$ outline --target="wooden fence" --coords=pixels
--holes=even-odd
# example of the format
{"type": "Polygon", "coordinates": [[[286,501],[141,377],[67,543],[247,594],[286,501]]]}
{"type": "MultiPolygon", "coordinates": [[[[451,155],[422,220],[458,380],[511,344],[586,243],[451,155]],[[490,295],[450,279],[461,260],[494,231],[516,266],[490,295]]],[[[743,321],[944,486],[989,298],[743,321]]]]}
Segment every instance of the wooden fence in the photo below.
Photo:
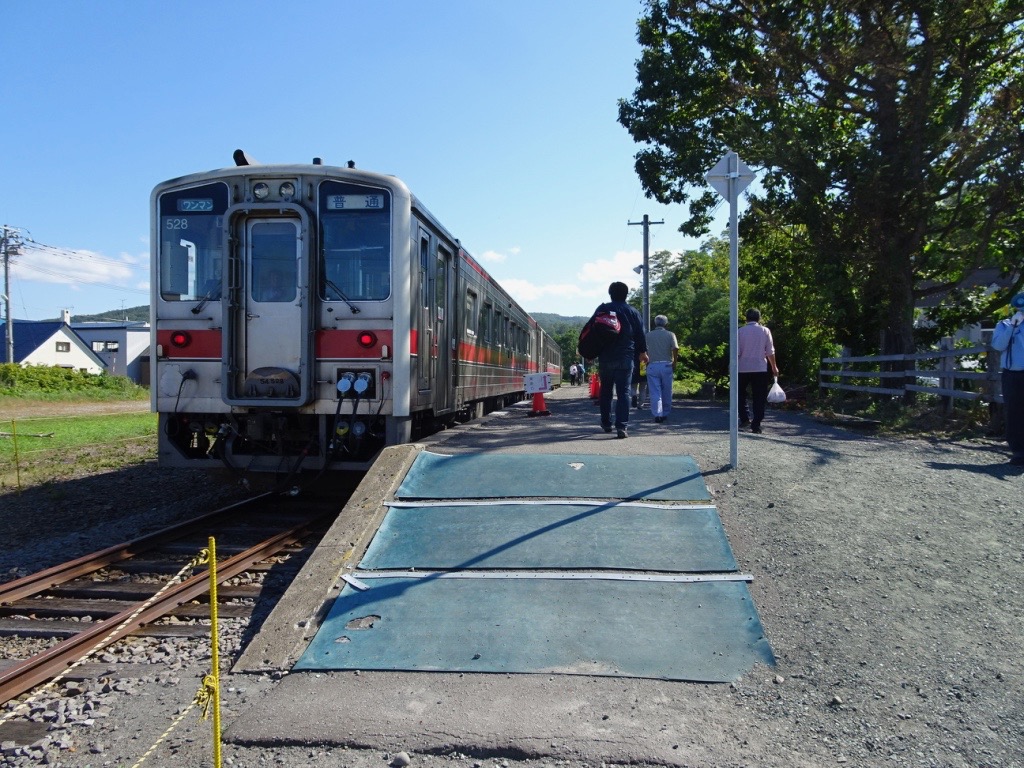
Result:
{"type": "Polygon", "coordinates": [[[983,345],[955,349],[951,336],[942,340],[939,349],[915,354],[854,357],[822,358],[818,384],[822,388],[898,396],[910,391],[919,392],[940,397],[946,410],[951,410],[954,399],[1002,403],[1000,372],[998,353],[983,345]]]}

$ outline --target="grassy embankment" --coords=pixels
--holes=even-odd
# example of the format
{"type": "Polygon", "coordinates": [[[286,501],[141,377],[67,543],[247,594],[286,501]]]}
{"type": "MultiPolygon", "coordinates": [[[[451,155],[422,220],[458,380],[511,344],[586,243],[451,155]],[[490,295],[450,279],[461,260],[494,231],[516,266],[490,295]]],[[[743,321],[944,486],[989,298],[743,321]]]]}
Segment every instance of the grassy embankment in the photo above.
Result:
{"type": "Polygon", "coordinates": [[[0,367],[0,492],[148,460],[155,456],[156,415],[143,411],[111,413],[116,406],[129,401],[146,402],[149,391],[122,377],[94,376],[70,370],[45,367],[24,368],[3,363],[0,367]]]}

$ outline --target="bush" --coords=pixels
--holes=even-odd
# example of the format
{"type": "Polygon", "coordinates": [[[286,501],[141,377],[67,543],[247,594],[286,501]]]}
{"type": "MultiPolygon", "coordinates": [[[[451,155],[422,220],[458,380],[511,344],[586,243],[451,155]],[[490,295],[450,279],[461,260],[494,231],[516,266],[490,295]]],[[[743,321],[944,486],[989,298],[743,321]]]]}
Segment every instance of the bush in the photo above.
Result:
{"type": "Polygon", "coordinates": [[[48,366],[35,366],[23,367],[18,364],[0,364],[0,397],[32,397],[44,399],[74,395],[96,399],[141,399],[148,395],[148,390],[136,384],[126,377],[103,374],[89,374],[77,370],[48,366]]]}

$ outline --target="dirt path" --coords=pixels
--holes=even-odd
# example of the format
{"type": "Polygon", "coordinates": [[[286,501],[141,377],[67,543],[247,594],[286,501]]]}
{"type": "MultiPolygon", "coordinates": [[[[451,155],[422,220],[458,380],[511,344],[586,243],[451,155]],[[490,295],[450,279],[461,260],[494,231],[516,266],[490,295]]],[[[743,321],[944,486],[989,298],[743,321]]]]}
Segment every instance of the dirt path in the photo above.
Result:
{"type": "Polygon", "coordinates": [[[23,420],[38,418],[49,418],[57,416],[93,415],[145,412],[150,411],[150,400],[108,401],[54,402],[16,398],[1,398],[0,403],[0,421],[23,420]]]}

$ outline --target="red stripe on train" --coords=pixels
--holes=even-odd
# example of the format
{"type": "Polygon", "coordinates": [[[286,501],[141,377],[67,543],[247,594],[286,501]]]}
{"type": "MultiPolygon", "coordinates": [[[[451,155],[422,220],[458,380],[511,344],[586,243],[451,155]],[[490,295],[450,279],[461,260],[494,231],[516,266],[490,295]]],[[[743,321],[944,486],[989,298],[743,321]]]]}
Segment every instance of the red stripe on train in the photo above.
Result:
{"type": "Polygon", "coordinates": [[[356,358],[381,359],[381,348],[386,345],[388,349],[388,358],[392,358],[394,354],[393,341],[393,332],[389,329],[384,330],[372,329],[362,329],[360,330],[321,330],[316,332],[316,339],[315,354],[317,358],[356,358]],[[371,347],[364,347],[359,342],[360,335],[369,332],[376,336],[376,342],[371,347]]]}
{"type": "Polygon", "coordinates": [[[162,346],[163,357],[170,359],[222,359],[222,335],[220,330],[191,330],[187,331],[167,330],[158,330],[157,335],[157,344],[162,346]],[[172,343],[172,336],[180,336],[186,340],[182,347],[172,343]]]}

